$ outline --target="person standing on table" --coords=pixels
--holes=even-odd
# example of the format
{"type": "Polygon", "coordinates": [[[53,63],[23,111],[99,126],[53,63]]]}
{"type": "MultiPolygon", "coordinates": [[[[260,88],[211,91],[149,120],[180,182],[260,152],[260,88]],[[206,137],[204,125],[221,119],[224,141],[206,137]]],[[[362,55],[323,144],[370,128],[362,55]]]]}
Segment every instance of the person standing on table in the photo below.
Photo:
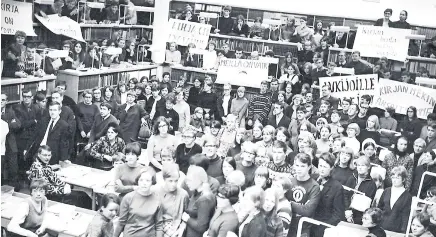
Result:
{"type": "Polygon", "coordinates": [[[44,235],[47,225],[47,219],[45,219],[45,215],[47,211],[48,205],[48,201],[46,195],[47,189],[48,191],[48,186],[44,179],[33,179],[30,183],[30,197],[26,198],[24,203],[20,203],[19,208],[18,206],[13,216],[7,227],[8,232],[12,232],[7,235],[12,237],[17,236],[35,237],[44,235]]]}
{"type": "Polygon", "coordinates": [[[141,154],[141,146],[138,142],[128,143],[125,150],[126,158],[126,163],[121,165],[115,166],[115,175],[114,179],[115,185],[115,192],[119,193],[122,195],[124,195],[137,189],[138,189],[138,179],[143,172],[150,172],[154,178],[156,172],[153,168],[149,167],[145,167],[138,163],[138,159],[141,154]]]}
{"type": "Polygon", "coordinates": [[[223,16],[219,18],[218,23],[219,21],[218,28],[219,29],[215,29],[215,33],[224,34],[226,35],[232,33],[234,25],[234,20],[230,17],[230,13],[232,9],[231,6],[225,6],[222,11],[223,12],[223,16]]]}
{"type": "Polygon", "coordinates": [[[60,118],[62,105],[59,103],[54,101],[49,104],[48,109],[49,117],[44,116],[40,122],[38,122],[36,131],[34,135],[34,143],[29,151],[31,157],[38,152],[36,152],[39,146],[46,145],[51,148],[51,155],[50,164],[57,164],[61,161],[65,161],[69,162],[69,150],[71,139],[71,137],[68,123],[60,118]]]}
{"type": "Polygon", "coordinates": [[[119,121],[119,124],[123,138],[126,143],[130,143],[138,138],[138,134],[141,124],[146,124],[146,118],[148,117],[148,113],[144,109],[143,107],[135,103],[136,93],[133,91],[127,91],[127,102],[119,107],[118,113],[116,115],[119,121]]]}
{"type": "Polygon", "coordinates": [[[113,237],[119,237],[122,232],[125,237],[163,237],[163,215],[162,217],[163,210],[161,202],[158,195],[151,189],[155,176],[149,172],[142,172],[139,177],[137,188],[123,197],[120,207],[120,212],[119,221],[116,226],[114,232],[113,237]]]}
{"type": "Polygon", "coordinates": [[[83,237],[113,237],[114,226],[113,219],[118,215],[119,211],[120,202],[121,202],[120,198],[115,194],[108,193],[104,195],[101,199],[101,206],[98,212],[94,217],[88,227],[83,237]]]}
{"type": "Polygon", "coordinates": [[[28,179],[30,180],[37,179],[42,179],[46,182],[48,187],[46,193],[45,193],[48,199],[58,201],[62,200],[63,195],[67,195],[71,193],[71,189],[70,185],[62,181],[54,171],[51,165],[49,165],[50,161],[52,157],[52,151],[50,147],[46,145],[41,145],[38,150],[37,156],[31,167],[30,167],[28,179]]]}
{"type": "Polygon", "coordinates": [[[249,102],[248,106],[248,110],[247,123],[248,127],[252,127],[257,119],[263,126],[267,123],[268,115],[270,111],[272,101],[271,100],[271,93],[267,92],[268,88],[268,81],[265,80],[261,82],[260,88],[260,92],[259,94],[255,94],[249,102]]]}
{"type": "Polygon", "coordinates": [[[106,135],[107,130],[109,124],[118,124],[118,121],[112,113],[113,109],[114,109],[111,104],[105,102],[101,104],[100,103],[100,108],[99,113],[96,117],[92,125],[88,142],[89,145],[93,142],[106,135]]]}
{"type": "Polygon", "coordinates": [[[21,121],[17,118],[13,109],[7,106],[8,98],[6,94],[1,94],[1,119],[8,123],[8,128],[9,132],[6,137],[6,154],[1,156],[2,170],[2,180],[3,182],[3,177],[7,172],[7,179],[12,186],[14,186],[19,192],[20,186],[18,176],[18,170],[17,155],[18,151],[15,133],[21,128],[21,121]]]}

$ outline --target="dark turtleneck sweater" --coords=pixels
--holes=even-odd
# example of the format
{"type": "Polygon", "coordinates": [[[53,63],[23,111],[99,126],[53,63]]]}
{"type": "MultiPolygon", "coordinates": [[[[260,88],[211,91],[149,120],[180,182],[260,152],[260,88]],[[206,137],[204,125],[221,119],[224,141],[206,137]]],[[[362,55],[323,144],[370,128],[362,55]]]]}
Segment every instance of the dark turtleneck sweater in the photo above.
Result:
{"type": "Polygon", "coordinates": [[[213,159],[209,158],[210,162],[209,166],[207,170],[207,174],[212,177],[216,179],[221,183],[225,183],[224,180],[224,176],[222,171],[223,161],[219,156],[214,157],[213,159]]]}

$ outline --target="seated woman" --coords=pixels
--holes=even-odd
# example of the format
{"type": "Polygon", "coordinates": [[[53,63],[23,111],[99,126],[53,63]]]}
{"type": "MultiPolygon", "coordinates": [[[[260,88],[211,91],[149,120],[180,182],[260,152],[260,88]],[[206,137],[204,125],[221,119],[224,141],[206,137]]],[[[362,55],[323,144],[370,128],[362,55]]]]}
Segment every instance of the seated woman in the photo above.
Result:
{"type": "Polygon", "coordinates": [[[101,199],[101,205],[97,215],[95,215],[88,227],[83,237],[112,237],[114,228],[112,220],[118,215],[121,200],[117,195],[108,193],[104,195],[101,199]]]}
{"type": "Polygon", "coordinates": [[[245,19],[243,15],[238,15],[236,23],[233,28],[233,34],[234,34],[241,37],[248,37],[249,33],[249,26],[245,23],[245,19]]]}
{"type": "Polygon", "coordinates": [[[122,200],[120,208],[120,214],[119,221],[115,228],[113,236],[119,237],[122,232],[124,236],[134,237],[155,236],[163,236],[163,209],[161,201],[156,193],[151,190],[152,184],[155,177],[154,174],[145,171],[141,173],[138,179],[138,185],[135,190],[127,194],[122,200]]]}
{"type": "Polygon", "coordinates": [[[133,143],[129,143],[126,147],[125,151],[126,157],[126,163],[115,167],[115,175],[114,179],[115,183],[115,191],[123,195],[138,189],[138,179],[143,171],[148,172],[155,176],[155,170],[150,167],[145,167],[138,163],[138,158],[141,154],[141,147],[139,143],[135,142],[133,143]]]}
{"type": "Polygon", "coordinates": [[[48,189],[48,183],[43,179],[32,179],[29,187],[30,191],[30,197],[26,198],[25,201],[18,206],[12,218],[7,227],[7,230],[13,234],[8,234],[8,236],[28,236],[34,237],[43,235],[46,229],[48,223],[46,221],[45,216],[48,205],[48,201],[45,195],[48,189]]]}
{"type": "Polygon", "coordinates": [[[90,156],[94,159],[92,163],[93,163],[92,167],[104,170],[108,170],[112,169],[114,160],[114,156],[115,156],[117,152],[124,152],[126,146],[124,140],[118,135],[120,134],[118,124],[109,124],[106,135],[102,137],[93,144],[90,149],[90,156]]]}
{"type": "Polygon", "coordinates": [[[264,34],[264,28],[262,26],[262,18],[260,17],[256,17],[255,22],[254,20],[254,25],[250,28],[249,37],[251,38],[258,39],[262,39],[264,34]]]}
{"type": "Polygon", "coordinates": [[[119,63],[119,55],[115,54],[111,55],[111,54],[106,53],[109,49],[113,49],[117,47],[116,41],[108,40],[108,46],[104,52],[103,51],[102,60],[103,66],[108,67],[113,63],[119,63]]]}
{"type": "Polygon", "coordinates": [[[99,56],[99,55],[97,52],[97,48],[93,46],[90,46],[88,49],[86,56],[85,54],[84,62],[85,68],[100,68],[101,62],[99,56]]]}
{"type": "Polygon", "coordinates": [[[72,44],[73,48],[73,50],[69,52],[69,55],[63,60],[63,64],[60,69],[64,70],[65,69],[77,69],[84,66],[83,64],[85,57],[85,50],[83,50],[83,47],[81,43],[79,42],[74,42],[76,43],[72,44]]]}
{"type": "Polygon", "coordinates": [[[153,127],[153,134],[150,138],[147,145],[147,154],[151,165],[158,169],[162,169],[161,158],[161,154],[162,148],[167,147],[171,147],[171,149],[175,149],[175,138],[173,135],[169,134],[170,124],[164,117],[160,116],[156,120],[153,127]]]}
{"type": "Polygon", "coordinates": [[[170,44],[169,42],[169,48],[165,53],[165,62],[167,63],[180,64],[181,62],[181,55],[180,51],[177,50],[177,45],[175,42],[171,42],[170,44]]]}
{"type": "Polygon", "coordinates": [[[46,193],[47,198],[51,200],[59,201],[62,199],[63,195],[67,195],[71,193],[71,189],[70,185],[61,180],[57,175],[49,164],[52,155],[50,146],[44,145],[39,147],[36,158],[28,172],[29,173],[28,180],[39,179],[44,179],[46,182],[48,187],[46,193]]]}
{"type": "Polygon", "coordinates": [[[133,41],[128,42],[127,46],[129,47],[125,48],[125,61],[133,64],[137,62],[137,56],[136,45],[135,41],[131,40],[133,41]]]}
{"type": "Polygon", "coordinates": [[[182,61],[183,66],[190,67],[197,67],[199,63],[199,56],[194,52],[194,48],[196,48],[195,44],[193,43],[189,43],[188,46],[186,53],[182,56],[182,61]]]}

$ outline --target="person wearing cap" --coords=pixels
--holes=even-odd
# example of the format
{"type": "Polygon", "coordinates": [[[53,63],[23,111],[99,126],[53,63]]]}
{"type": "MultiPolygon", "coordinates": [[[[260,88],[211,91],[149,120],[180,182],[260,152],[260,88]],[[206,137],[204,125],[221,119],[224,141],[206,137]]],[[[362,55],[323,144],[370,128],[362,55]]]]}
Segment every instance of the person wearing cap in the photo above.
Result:
{"type": "Polygon", "coordinates": [[[390,18],[392,16],[393,10],[391,8],[387,8],[384,12],[384,18],[382,18],[378,19],[374,25],[375,26],[390,27],[394,27],[394,25],[390,18]]]}

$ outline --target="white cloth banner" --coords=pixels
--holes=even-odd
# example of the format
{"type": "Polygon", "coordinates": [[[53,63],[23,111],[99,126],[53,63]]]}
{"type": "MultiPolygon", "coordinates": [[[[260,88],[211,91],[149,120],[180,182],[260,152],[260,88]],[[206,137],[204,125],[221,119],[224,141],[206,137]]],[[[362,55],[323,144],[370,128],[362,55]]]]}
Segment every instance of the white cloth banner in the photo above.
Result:
{"type": "Polygon", "coordinates": [[[33,25],[32,16],[33,16],[32,9],[32,3],[20,2],[8,0],[1,0],[1,19],[2,17],[1,26],[1,34],[14,35],[17,31],[21,31],[25,32],[27,36],[36,36],[36,35],[33,29],[33,25]]]}
{"type": "Polygon", "coordinates": [[[378,58],[382,57],[386,57],[389,59],[399,61],[405,61],[408,54],[409,40],[405,37],[411,34],[411,30],[390,28],[384,27],[372,26],[368,26],[360,25],[358,28],[355,41],[354,43],[353,50],[357,50],[361,52],[361,56],[378,58]]]}
{"type": "Polygon", "coordinates": [[[216,83],[223,84],[230,83],[231,85],[252,87],[253,88],[260,88],[261,82],[268,79],[268,67],[269,63],[256,60],[234,59],[224,59],[226,58],[220,60],[218,68],[217,77],[216,83]]]}
{"type": "MultiPolygon", "coordinates": [[[[369,95],[373,97],[375,94],[378,83],[378,74],[370,74],[368,75],[353,75],[347,76],[327,77],[323,77],[319,78],[320,86],[328,85],[330,87],[333,97],[340,99],[340,104],[344,98],[351,98],[353,101],[353,103],[359,104],[360,97],[363,95],[369,95]]],[[[322,91],[321,89],[321,97],[322,95],[322,91]]]]}
{"type": "Polygon", "coordinates": [[[168,34],[168,38],[167,42],[175,42],[179,45],[186,46],[190,43],[195,43],[196,48],[203,49],[207,47],[208,42],[211,28],[211,25],[207,24],[196,23],[182,20],[174,19],[169,19],[168,26],[169,24],[168,34]]]}
{"type": "Polygon", "coordinates": [[[407,107],[413,106],[417,108],[417,114],[419,118],[426,119],[428,114],[432,112],[434,107],[436,104],[436,90],[434,89],[424,87],[391,80],[387,79],[380,79],[373,101],[372,106],[380,108],[385,108],[391,106],[395,108],[395,112],[401,114],[407,114],[407,107]]]}
{"type": "Polygon", "coordinates": [[[55,34],[59,35],[63,35],[71,38],[76,40],[84,42],[85,41],[83,38],[80,26],[77,22],[67,17],[63,16],[64,17],[60,17],[56,14],[52,14],[54,15],[48,15],[47,18],[35,15],[35,16],[40,22],[42,24],[51,31],[55,34]]]}

